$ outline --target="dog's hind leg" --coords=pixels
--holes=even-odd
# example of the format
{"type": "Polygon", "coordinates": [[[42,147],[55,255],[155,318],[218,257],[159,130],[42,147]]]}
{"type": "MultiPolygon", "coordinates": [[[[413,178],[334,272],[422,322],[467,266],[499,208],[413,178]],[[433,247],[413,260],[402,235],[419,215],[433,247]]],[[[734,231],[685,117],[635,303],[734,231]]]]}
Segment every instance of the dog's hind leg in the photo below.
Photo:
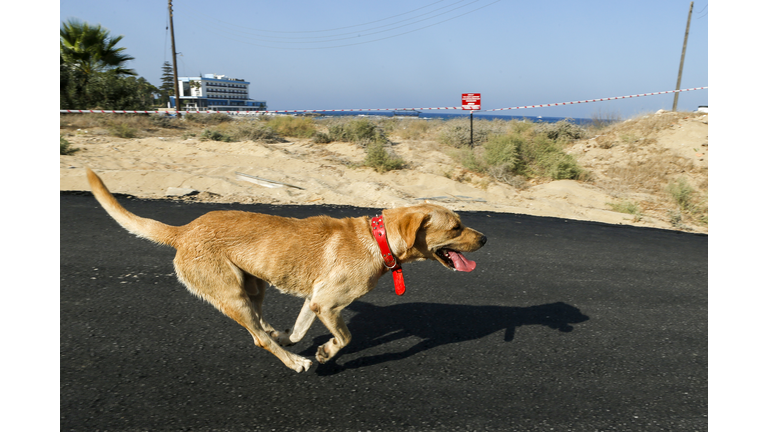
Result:
{"type": "Polygon", "coordinates": [[[262,307],[268,285],[269,284],[265,281],[247,273],[244,273],[244,283],[245,289],[254,307],[255,312],[264,331],[268,333],[272,338],[279,341],[283,337],[288,337],[284,333],[276,330],[265,320],[262,307]]]}
{"type": "Polygon", "coordinates": [[[247,329],[253,338],[255,344],[267,350],[276,356],[288,367],[298,372],[308,371],[312,363],[310,360],[287,351],[274,341],[262,327],[261,322],[253,303],[245,287],[245,275],[241,270],[227,262],[214,262],[209,259],[188,259],[180,249],[174,260],[177,275],[190,291],[206,300],[223,313],[247,329]]]}

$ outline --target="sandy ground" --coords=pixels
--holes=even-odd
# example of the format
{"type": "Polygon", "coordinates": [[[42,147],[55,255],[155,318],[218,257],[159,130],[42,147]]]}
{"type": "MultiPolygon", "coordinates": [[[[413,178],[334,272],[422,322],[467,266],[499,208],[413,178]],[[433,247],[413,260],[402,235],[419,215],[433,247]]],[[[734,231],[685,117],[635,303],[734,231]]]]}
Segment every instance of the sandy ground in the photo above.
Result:
{"type": "MultiPolygon", "coordinates": [[[[87,166],[97,172],[112,191],[144,198],[165,198],[215,202],[263,203],[312,205],[331,204],[378,208],[412,205],[426,200],[460,211],[505,212],[661,228],[675,229],[664,217],[647,214],[640,219],[612,210],[609,203],[617,203],[617,185],[607,189],[598,182],[556,181],[532,186],[523,190],[466,172],[441,150],[441,145],[433,141],[394,140],[393,149],[409,163],[409,169],[380,174],[369,168],[355,167],[365,156],[364,150],[355,144],[338,142],[320,145],[299,139],[277,144],[201,141],[197,138],[163,137],[124,139],[109,136],[104,132],[79,130],[66,133],[67,141],[81,150],[71,156],[60,156],[60,190],[89,190],[82,167],[87,166]],[[279,182],[286,185],[266,183],[252,177],[279,182]]],[[[679,120],[674,126],[661,132],[654,143],[669,153],[688,159],[706,176],[707,160],[707,121],[697,118],[679,120]]],[[[575,143],[568,151],[598,178],[621,161],[642,159],[642,152],[618,148],[604,149],[595,144],[598,138],[575,143]]],[[[691,227],[694,232],[706,232],[706,227],[691,227]]]]}

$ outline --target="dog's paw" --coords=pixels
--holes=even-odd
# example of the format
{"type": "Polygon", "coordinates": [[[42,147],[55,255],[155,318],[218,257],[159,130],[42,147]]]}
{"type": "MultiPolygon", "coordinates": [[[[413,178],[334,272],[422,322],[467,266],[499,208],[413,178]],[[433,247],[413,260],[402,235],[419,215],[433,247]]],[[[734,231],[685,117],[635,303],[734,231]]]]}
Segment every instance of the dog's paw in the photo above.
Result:
{"type": "Polygon", "coordinates": [[[292,367],[292,369],[299,373],[308,371],[312,365],[312,361],[309,359],[302,357],[297,356],[294,367],[292,367]]]}
{"type": "Polygon", "coordinates": [[[290,340],[290,329],[285,332],[274,330],[269,333],[270,337],[277,342],[280,346],[291,346],[296,343],[290,340]]]}
{"type": "Polygon", "coordinates": [[[325,345],[320,345],[322,346],[319,346],[316,354],[316,358],[319,363],[323,364],[327,362],[332,356],[333,355],[330,355],[325,347],[325,345]]]}

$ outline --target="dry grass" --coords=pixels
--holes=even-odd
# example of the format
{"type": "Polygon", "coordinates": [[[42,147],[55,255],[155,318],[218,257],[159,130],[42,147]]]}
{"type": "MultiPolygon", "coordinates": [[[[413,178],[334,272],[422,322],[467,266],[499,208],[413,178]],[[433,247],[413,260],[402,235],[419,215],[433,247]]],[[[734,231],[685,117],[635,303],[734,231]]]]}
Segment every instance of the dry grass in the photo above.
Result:
{"type": "Polygon", "coordinates": [[[426,138],[430,138],[431,132],[434,128],[433,122],[425,119],[400,119],[400,121],[392,122],[390,127],[384,130],[389,130],[389,134],[394,138],[398,138],[402,140],[421,140],[426,138]]]}
{"type": "Polygon", "coordinates": [[[180,136],[189,130],[202,131],[202,125],[178,121],[156,115],[128,114],[60,114],[60,130],[64,133],[75,133],[79,130],[92,130],[97,133],[108,134],[125,138],[158,136],[159,132],[163,136],[180,136]],[[125,136],[127,131],[133,131],[129,136],[125,136]]]}
{"type": "Polygon", "coordinates": [[[664,150],[644,156],[632,156],[627,163],[613,165],[606,170],[607,181],[612,183],[612,188],[622,190],[654,194],[662,191],[669,182],[671,178],[688,171],[693,171],[695,168],[692,162],[688,159],[673,155],[664,150]]]}
{"type": "Polygon", "coordinates": [[[610,205],[621,208],[631,202],[637,207],[632,210],[638,218],[645,214],[668,220],[674,226],[685,229],[691,225],[706,226],[708,218],[707,195],[708,191],[707,166],[694,163],[693,154],[687,156],[660,144],[659,139],[662,134],[671,133],[671,129],[685,119],[696,119],[704,114],[686,112],[641,115],[622,122],[617,122],[592,132],[597,136],[576,143],[586,151],[592,148],[599,149],[595,158],[586,166],[600,174],[593,177],[592,183],[618,199],[610,205]]]}

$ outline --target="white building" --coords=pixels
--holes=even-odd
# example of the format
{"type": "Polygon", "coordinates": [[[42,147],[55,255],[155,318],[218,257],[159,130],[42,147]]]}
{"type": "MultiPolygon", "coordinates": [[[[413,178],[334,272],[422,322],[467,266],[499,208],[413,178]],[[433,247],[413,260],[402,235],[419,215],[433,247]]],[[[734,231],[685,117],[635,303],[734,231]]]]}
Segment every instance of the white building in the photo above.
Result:
{"type": "MultiPolygon", "coordinates": [[[[224,75],[210,74],[205,74],[200,77],[179,77],[179,97],[181,101],[181,110],[190,111],[267,111],[267,101],[257,101],[249,98],[249,83],[242,79],[231,78],[224,75]]],[[[171,96],[171,107],[175,107],[175,97],[171,96]]]]}

